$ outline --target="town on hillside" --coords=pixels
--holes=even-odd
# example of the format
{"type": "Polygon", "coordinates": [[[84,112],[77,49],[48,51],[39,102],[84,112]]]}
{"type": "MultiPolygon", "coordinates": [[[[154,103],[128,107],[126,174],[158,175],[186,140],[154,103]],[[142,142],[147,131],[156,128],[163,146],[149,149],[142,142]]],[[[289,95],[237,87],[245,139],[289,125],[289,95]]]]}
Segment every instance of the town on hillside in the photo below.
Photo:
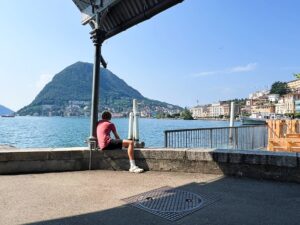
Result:
{"type": "Polygon", "coordinates": [[[194,119],[216,118],[225,119],[229,118],[230,114],[230,102],[235,101],[235,117],[244,116],[249,116],[253,118],[260,118],[264,119],[273,118],[300,118],[300,82],[299,75],[294,76],[298,79],[287,82],[274,82],[270,90],[263,90],[251,93],[247,99],[240,99],[224,101],[220,101],[216,103],[203,105],[198,105],[190,109],[191,112],[194,119]]]}
{"type": "MultiPolygon", "coordinates": [[[[33,113],[28,115],[37,116],[45,116],[50,117],[54,116],[73,117],[90,117],[90,101],[81,101],[73,100],[75,101],[70,101],[64,106],[59,107],[52,105],[42,105],[40,109],[33,113]]],[[[155,105],[139,104],[139,111],[140,117],[145,118],[157,118],[165,117],[165,115],[175,115],[179,114],[182,110],[178,107],[170,104],[165,104],[164,106],[160,105],[155,105]]],[[[106,110],[111,112],[114,118],[119,118],[128,117],[128,115],[132,109],[130,107],[126,107],[122,108],[122,107],[117,108],[113,106],[100,106],[99,112],[106,110]]]]}

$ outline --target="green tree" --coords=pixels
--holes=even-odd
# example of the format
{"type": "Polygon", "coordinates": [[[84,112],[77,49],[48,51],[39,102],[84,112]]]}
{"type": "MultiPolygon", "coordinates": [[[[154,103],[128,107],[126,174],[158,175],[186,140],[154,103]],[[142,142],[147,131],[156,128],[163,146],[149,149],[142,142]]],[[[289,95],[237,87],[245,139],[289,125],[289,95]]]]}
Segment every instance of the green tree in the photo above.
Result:
{"type": "Polygon", "coordinates": [[[270,94],[279,94],[280,96],[286,94],[290,92],[290,91],[286,82],[282,82],[278,81],[276,82],[274,82],[271,87],[270,94]]]}
{"type": "Polygon", "coordinates": [[[181,112],[180,116],[181,115],[180,117],[185,120],[193,120],[192,113],[186,108],[181,112]]]}
{"type": "Polygon", "coordinates": [[[294,76],[296,79],[300,79],[300,73],[295,73],[294,76]]]}

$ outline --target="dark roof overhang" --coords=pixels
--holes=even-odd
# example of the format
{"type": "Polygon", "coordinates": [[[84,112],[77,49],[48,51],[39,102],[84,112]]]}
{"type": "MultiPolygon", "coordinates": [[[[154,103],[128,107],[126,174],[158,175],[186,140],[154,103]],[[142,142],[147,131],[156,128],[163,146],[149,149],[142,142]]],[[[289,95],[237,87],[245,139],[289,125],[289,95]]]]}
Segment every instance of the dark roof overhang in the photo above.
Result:
{"type": "MultiPolygon", "coordinates": [[[[144,21],[177,4],[182,2],[184,0],[101,0],[94,0],[94,2],[98,2],[102,3],[102,9],[100,6],[97,10],[103,15],[105,15],[101,20],[101,29],[105,31],[105,35],[104,39],[107,39],[135,25],[144,21]]],[[[93,28],[92,20],[95,20],[95,14],[91,4],[93,1],[87,0],[73,0],[73,1],[79,9],[83,15],[82,22],[83,25],[90,23],[93,28]]]]}

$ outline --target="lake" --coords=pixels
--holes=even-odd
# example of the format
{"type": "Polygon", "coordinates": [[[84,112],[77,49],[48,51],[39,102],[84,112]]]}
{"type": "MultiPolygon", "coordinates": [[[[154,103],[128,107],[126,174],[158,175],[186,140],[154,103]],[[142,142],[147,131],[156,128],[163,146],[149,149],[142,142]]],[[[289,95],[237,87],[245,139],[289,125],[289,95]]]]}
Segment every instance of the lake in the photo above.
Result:
{"type": "MultiPolygon", "coordinates": [[[[0,117],[0,145],[12,145],[18,148],[27,148],[31,147],[35,148],[40,147],[80,147],[87,146],[85,140],[89,137],[90,123],[90,118],[58,117],[24,117],[4,118],[0,117]]],[[[213,127],[218,127],[229,126],[229,121],[188,120],[156,119],[147,119],[143,118],[139,120],[140,132],[140,141],[144,141],[147,147],[163,147],[164,143],[164,130],[177,129],[202,128],[213,127]]],[[[126,139],[128,132],[128,118],[118,118],[111,121],[115,123],[118,132],[121,138],[126,139]]]]}

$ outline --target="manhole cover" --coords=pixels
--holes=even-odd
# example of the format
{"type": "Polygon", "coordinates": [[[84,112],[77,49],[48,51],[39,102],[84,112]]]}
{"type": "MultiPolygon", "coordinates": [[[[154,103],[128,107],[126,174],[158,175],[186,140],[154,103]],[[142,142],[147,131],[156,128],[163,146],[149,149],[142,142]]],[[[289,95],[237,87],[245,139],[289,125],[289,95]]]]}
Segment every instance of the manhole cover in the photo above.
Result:
{"type": "Polygon", "coordinates": [[[168,187],[163,187],[125,199],[123,200],[131,204],[135,207],[139,208],[151,213],[169,220],[174,221],[179,219],[191,213],[217,201],[218,199],[214,197],[206,195],[200,195],[182,190],[168,187]]]}
{"type": "Polygon", "coordinates": [[[192,210],[200,206],[203,202],[200,196],[197,195],[193,193],[174,189],[169,189],[171,190],[156,190],[151,192],[145,193],[137,199],[137,204],[150,210],[158,211],[163,212],[180,212],[190,210],[192,210]]]}

